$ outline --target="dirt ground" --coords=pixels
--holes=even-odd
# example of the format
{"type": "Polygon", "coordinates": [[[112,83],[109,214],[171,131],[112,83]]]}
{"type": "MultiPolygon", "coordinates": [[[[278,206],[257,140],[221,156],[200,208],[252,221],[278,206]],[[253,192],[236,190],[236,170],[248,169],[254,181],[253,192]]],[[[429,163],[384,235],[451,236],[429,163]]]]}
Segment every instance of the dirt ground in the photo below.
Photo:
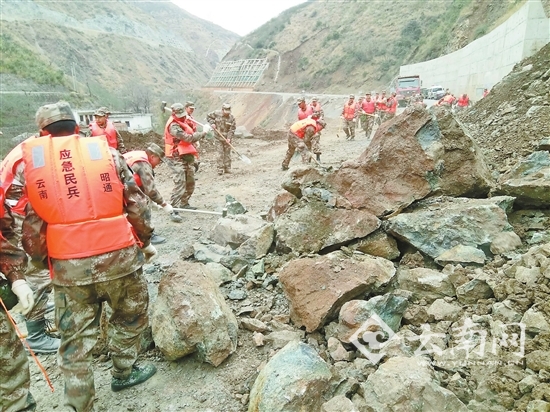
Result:
{"type": "MultiPolygon", "coordinates": [[[[175,362],[165,361],[160,351],[153,349],[140,356],[140,362],[153,362],[158,368],[158,373],[145,384],[117,393],[111,392],[111,362],[104,356],[94,360],[96,392],[96,411],[117,412],[122,411],[165,412],[174,411],[205,412],[234,412],[247,410],[247,397],[256,376],[257,368],[270,358],[271,347],[267,346],[256,348],[252,341],[252,332],[240,329],[238,350],[217,368],[199,362],[193,354],[175,362]]],[[[276,194],[283,189],[280,185],[284,175],[281,166],[287,147],[286,139],[281,139],[282,133],[277,133],[278,140],[273,140],[273,136],[265,135],[260,139],[235,139],[235,145],[238,151],[251,159],[252,164],[246,164],[233,155],[232,174],[217,176],[212,142],[203,142],[200,170],[197,174],[196,190],[189,203],[201,209],[219,211],[225,206],[225,195],[232,195],[245,206],[250,214],[258,215],[268,210],[276,194]]],[[[217,216],[186,213],[184,223],[173,223],[163,211],[154,209],[153,222],[158,234],[167,238],[166,242],[157,246],[159,257],[157,261],[144,267],[150,288],[151,302],[155,299],[160,278],[170,264],[181,257],[183,251],[209,232],[217,220],[217,216]]],[[[38,411],[63,410],[63,380],[56,363],[56,355],[40,355],[39,358],[46,368],[56,390],[52,394],[36,365],[31,361],[32,384],[31,390],[38,403],[38,411]]],[[[359,133],[355,141],[346,141],[343,132],[338,130],[338,120],[330,121],[321,138],[323,153],[321,159],[324,165],[338,166],[344,161],[358,156],[366,147],[370,141],[359,133]]],[[[272,301],[271,316],[288,314],[287,304],[279,287],[270,292],[261,288],[248,291],[249,297],[243,301],[227,301],[236,313],[243,306],[259,306],[272,301]]],[[[163,196],[168,199],[172,188],[171,172],[167,165],[162,164],[155,170],[157,184],[163,196]]],[[[152,134],[131,141],[127,146],[134,148],[144,140],[154,140],[152,134]]],[[[290,167],[300,164],[300,157],[295,157],[291,162],[290,167]]]]}

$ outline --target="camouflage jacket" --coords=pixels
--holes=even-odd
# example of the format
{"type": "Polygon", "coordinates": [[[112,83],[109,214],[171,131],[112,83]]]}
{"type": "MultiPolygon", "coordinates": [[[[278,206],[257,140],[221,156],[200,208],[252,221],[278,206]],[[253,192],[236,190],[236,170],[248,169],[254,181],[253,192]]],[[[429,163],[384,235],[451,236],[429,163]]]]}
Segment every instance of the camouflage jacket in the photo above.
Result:
{"type": "Polygon", "coordinates": [[[133,172],[138,175],[141,181],[141,190],[154,202],[159,205],[163,205],[164,201],[161,194],[157,189],[155,184],[153,167],[147,162],[143,161],[138,161],[133,164],[132,169],[133,172]]]}
{"type": "Polygon", "coordinates": [[[204,135],[200,132],[194,132],[193,134],[189,134],[184,131],[181,126],[176,123],[177,122],[172,122],[169,128],[169,133],[173,138],[175,146],[181,140],[190,143],[194,143],[200,140],[204,135]]]}
{"type": "Polygon", "coordinates": [[[8,205],[4,204],[4,213],[0,220],[0,228],[2,235],[0,238],[0,270],[6,277],[10,283],[20,279],[25,279],[24,274],[27,267],[27,256],[23,250],[15,246],[6,239],[13,237],[13,219],[8,205]]]}
{"type": "Polygon", "coordinates": [[[224,116],[222,110],[217,110],[212,112],[207,115],[207,120],[210,125],[215,125],[217,130],[227,139],[232,140],[234,136],[236,125],[235,119],[233,115],[229,113],[229,116],[224,116]]]}
{"type": "MultiPolygon", "coordinates": [[[[78,286],[91,284],[119,278],[134,272],[144,264],[144,257],[140,250],[140,246],[135,245],[118,250],[84,258],[70,259],[69,260],[49,258],[46,240],[47,223],[40,218],[29,203],[26,210],[27,214],[23,223],[22,243],[25,250],[30,256],[34,265],[40,268],[50,268],[53,283],[62,286],[78,286]]],[[[153,230],[147,196],[138,187],[124,159],[115,149],[111,149],[111,153],[115,162],[119,178],[124,185],[124,209],[127,218],[144,247],[149,245],[153,230]]]]}

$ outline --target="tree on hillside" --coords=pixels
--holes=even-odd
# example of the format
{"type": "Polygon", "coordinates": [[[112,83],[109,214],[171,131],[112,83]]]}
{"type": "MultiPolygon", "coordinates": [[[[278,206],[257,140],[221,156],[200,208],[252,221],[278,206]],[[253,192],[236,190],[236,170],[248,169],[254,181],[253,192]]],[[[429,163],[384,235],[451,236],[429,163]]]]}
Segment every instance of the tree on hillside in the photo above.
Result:
{"type": "Polygon", "coordinates": [[[131,83],[127,83],[122,90],[122,96],[124,97],[126,104],[126,108],[134,112],[139,113],[147,113],[150,111],[151,99],[151,90],[147,87],[139,84],[131,83]]]}

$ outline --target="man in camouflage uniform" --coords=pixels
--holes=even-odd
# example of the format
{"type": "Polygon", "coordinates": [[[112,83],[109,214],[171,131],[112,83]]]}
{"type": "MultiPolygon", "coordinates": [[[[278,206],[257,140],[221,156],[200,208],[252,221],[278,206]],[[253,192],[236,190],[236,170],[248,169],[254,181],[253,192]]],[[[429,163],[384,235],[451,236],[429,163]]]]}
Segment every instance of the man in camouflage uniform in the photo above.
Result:
{"type": "MultiPolygon", "coordinates": [[[[320,140],[321,136],[321,132],[317,132],[311,139],[311,149],[316,156],[316,160],[320,162],[321,151],[320,140]]],[[[324,120],[324,112],[319,102],[317,97],[313,97],[310,106],[314,112],[312,113],[317,113],[320,119],[324,120]]]]}
{"type": "MultiPolygon", "coordinates": [[[[206,132],[194,132],[192,128],[187,124],[187,114],[184,107],[181,103],[175,103],[171,106],[172,110],[172,114],[165,127],[165,142],[172,141],[171,153],[166,155],[172,157],[175,161],[173,165],[175,170],[174,177],[174,187],[171,194],[170,202],[173,207],[187,209],[197,209],[189,204],[189,200],[193,193],[195,188],[194,165],[197,152],[194,144],[205,136],[206,132]]],[[[171,214],[173,221],[181,223],[182,219],[176,211],[171,214]]]]}
{"type": "Polygon", "coordinates": [[[94,122],[90,123],[88,135],[91,136],[107,135],[107,133],[113,133],[116,141],[116,145],[111,147],[115,148],[122,154],[126,153],[127,149],[126,149],[121,135],[116,129],[113,124],[109,119],[111,112],[105,107],[99,107],[94,113],[94,122]],[[98,126],[95,133],[92,126],[95,124],[98,126]]]}
{"type": "Polygon", "coordinates": [[[217,110],[212,112],[207,115],[207,120],[213,129],[217,130],[216,134],[217,139],[219,143],[218,148],[219,154],[217,162],[217,166],[218,174],[221,175],[225,173],[230,173],[231,167],[231,147],[226,143],[231,143],[235,133],[236,125],[235,119],[231,112],[231,106],[226,103],[222,105],[222,110],[217,110]],[[226,142],[222,141],[222,137],[226,140],[226,142]],[[218,132],[222,135],[221,137],[217,132],[218,132]]]}
{"type": "Polygon", "coordinates": [[[310,118],[303,119],[293,124],[288,132],[288,147],[285,158],[282,163],[282,170],[288,170],[290,161],[296,150],[298,150],[302,158],[302,163],[306,163],[310,162],[311,154],[311,139],[325,127],[326,123],[320,119],[320,112],[314,112],[310,118]]]}
{"type": "Polygon", "coordinates": [[[65,405],[79,412],[93,411],[95,392],[92,364],[92,350],[97,340],[102,303],[107,301],[113,311],[108,324],[112,334],[109,348],[113,363],[111,389],[117,391],[147,381],[156,371],[154,365],[136,365],[141,334],[148,325],[148,297],[147,284],[142,272],[142,265],[156,256],[156,250],[150,243],[152,229],[147,198],[137,186],[129,169],[118,151],[109,148],[104,140],[95,138],[80,139],[71,108],[65,101],[38,108],[36,119],[41,137],[23,144],[23,156],[29,201],[22,236],[23,246],[35,265],[50,267],[54,288],[57,326],[61,336],[61,343],[58,354],[58,362],[65,379],[65,405]],[[115,215],[108,213],[109,218],[97,217],[99,211],[91,210],[89,220],[69,221],[70,217],[81,215],[87,208],[68,206],[72,202],[99,207],[106,211],[116,210],[115,215]],[[53,201],[43,194],[44,187],[49,189],[66,212],[59,217],[48,206],[53,201]],[[67,236],[75,230],[82,234],[82,242],[91,244],[96,249],[86,254],[80,243],[67,236]],[[67,183],[69,170],[76,170],[79,181],[67,183]],[[87,144],[90,150],[69,151],[64,148],[87,144]],[[115,225],[119,229],[110,236],[100,234],[115,225]],[[95,231],[100,230],[97,241],[88,240],[95,231]],[[98,199],[108,199],[106,205],[96,203],[98,199]],[[69,183],[76,185],[70,193],[63,192],[70,189],[69,183]],[[65,182],[52,178],[65,175],[65,182]],[[69,259],[67,249],[76,255],[69,259]],[[56,236],[46,236],[55,229],[56,236]],[[69,196],[77,190],[78,196],[69,196]],[[124,205],[119,211],[116,204],[124,205]],[[59,153],[53,154],[54,146],[59,153]],[[139,238],[139,245],[134,236],[139,238]]]}
{"type": "MultiPolygon", "coordinates": [[[[150,143],[144,151],[132,151],[128,152],[123,155],[132,171],[135,179],[139,187],[151,201],[155,203],[170,215],[173,211],[173,207],[165,201],[156,187],[154,176],[154,170],[162,161],[165,155],[162,149],[154,143],[150,143]]],[[[160,244],[166,242],[165,238],[153,233],[151,240],[151,244],[160,244]]]]}
{"type": "MultiPolygon", "coordinates": [[[[45,317],[46,313],[53,310],[53,305],[48,305],[48,298],[53,288],[49,274],[47,270],[37,270],[29,267],[24,275],[34,292],[34,306],[25,318],[27,333],[26,341],[31,350],[38,354],[56,353],[60,343],[59,339],[50,335],[48,331],[52,329],[52,325],[45,317]]],[[[20,246],[22,226],[27,198],[24,194],[25,179],[21,148],[22,142],[6,155],[0,165],[0,185],[4,189],[6,201],[11,207],[15,224],[13,234],[7,239],[20,246]]],[[[33,136],[28,139],[33,139],[37,136],[33,136]]]]}
{"type": "MultiPolygon", "coordinates": [[[[24,348],[3,307],[0,305],[0,411],[34,411],[36,406],[33,398],[29,391],[30,383],[30,377],[28,361],[24,348]]],[[[27,256],[23,251],[5,239],[13,234],[13,222],[9,207],[4,208],[3,190],[0,188],[0,225],[1,229],[0,242],[0,270],[10,284],[13,292],[17,295],[19,302],[12,310],[12,312],[28,313],[34,304],[33,293],[25,280],[24,275],[27,265],[27,256]]]]}

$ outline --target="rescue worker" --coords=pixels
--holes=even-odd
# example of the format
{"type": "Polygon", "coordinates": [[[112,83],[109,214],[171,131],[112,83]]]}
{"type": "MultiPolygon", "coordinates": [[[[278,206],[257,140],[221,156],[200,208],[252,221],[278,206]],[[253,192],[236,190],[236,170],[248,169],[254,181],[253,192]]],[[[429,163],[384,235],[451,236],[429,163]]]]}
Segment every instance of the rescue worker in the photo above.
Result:
{"type": "Polygon", "coordinates": [[[108,118],[109,111],[105,107],[101,107],[94,112],[95,121],[89,124],[89,128],[90,132],[89,133],[90,136],[105,136],[110,147],[112,147],[116,149],[122,154],[127,151],[124,145],[122,138],[115,128],[112,122],[108,118]]]}
{"type": "MultiPolygon", "coordinates": [[[[53,311],[54,305],[47,302],[53,287],[49,273],[45,270],[36,270],[29,267],[25,273],[25,277],[34,292],[34,305],[25,317],[27,332],[26,341],[32,351],[38,354],[45,354],[56,353],[59,347],[60,340],[50,334],[54,329],[51,324],[45,317],[46,313],[53,311]]],[[[25,180],[24,173],[24,165],[22,155],[22,143],[20,143],[6,155],[0,165],[0,185],[5,193],[6,203],[10,204],[14,223],[14,229],[11,233],[12,237],[7,239],[16,244],[20,244],[23,220],[25,216],[25,209],[29,199],[24,193],[25,180]]],[[[31,136],[28,140],[33,139],[37,136],[31,136]]]]}
{"type": "Polygon", "coordinates": [[[288,147],[285,158],[282,163],[282,170],[288,170],[290,161],[296,150],[300,152],[302,159],[302,163],[306,163],[310,161],[311,154],[310,150],[311,144],[311,138],[325,127],[326,123],[320,119],[320,112],[314,112],[311,117],[295,122],[290,128],[288,134],[288,147]]]}
{"type": "Polygon", "coordinates": [[[364,96],[362,96],[362,92],[360,92],[358,100],[356,103],[356,115],[357,113],[356,120],[356,128],[361,128],[362,124],[366,117],[362,112],[362,105],[364,98],[364,96]]]}
{"type": "Polygon", "coordinates": [[[439,100],[436,104],[436,105],[445,106],[451,107],[453,105],[455,98],[450,93],[446,93],[444,97],[439,100]]]}
{"type": "MultiPolygon", "coordinates": [[[[163,210],[169,214],[173,213],[173,207],[165,201],[156,187],[154,177],[154,170],[162,161],[165,155],[164,151],[160,147],[154,143],[150,143],[144,151],[137,150],[128,152],[123,155],[128,165],[132,171],[137,185],[150,200],[160,206],[163,210]]],[[[165,242],[166,238],[159,236],[153,232],[151,239],[151,244],[161,244],[165,242]]]]}
{"type": "MultiPolygon", "coordinates": [[[[28,359],[22,344],[4,309],[0,304],[0,411],[32,411],[36,410],[36,404],[29,390],[30,384],[30,376],[28,359]]],[[[34,305],[33,292],[27,283],[24,275],[27,265],[27,257],[24,251],[6,239],[13,236],[13,222],[9,206],[4,205],[3,192],[0,188],[0,226],[2,230],[0,234],[0,272],[0,279],[3,279],[3,275],[10,286],[11,290],[17,297],[19,302],[12,308],[8,307],[6,299],[2,299],[7,309],[14,313],[28,314],[34,305]]]]}
{"type": "Polygon", "coordinates": [[[367,92],[365,98],[362,103],[361,109],[365,116],[365,120],[361,123],[366,137],[369,138],[373,128],[375,112],[376,112],[376,103],[372,99],[371,93],[367,92]]]}
{"type": "MultiPolygon", "coordinates": [[[[195,109],[194,103],[190,101],[187,101],[184,107],[187,115],[186,118],[186,123],[190,126],[194,134],[197,130],[197,124],[195,120],[192,115],[195,109]]],[[[195,173],[198,172],[200,165],[200,156],[198,152],[200,146],[200,142],[195,142],[193,144],[197,150],[197,154],[195,156],[194,165],[195,173]]]]}
{"type": "MultiPolygon", "coordinates": [[[[193,210],[197,209],[189,204],[189,200],[193,193],[195,188],[194,167],[195,157],[197,153],[196,147],[192,144],[203,138],[208,130],[201,132],[193,132],[193,130],[188,124],[186,120],[187,114],[182,103],[174,103],[171,107],[172,113],[165,126],[164,136],[165,144],[165,156],[174,160],[173,165],[177,171],[174,175],[174,187],[171,194],[170,204],[174,207],[193,210]]],[[[181,223],[182,219],[174,210],[171,214],[172,221],[181,223]]]]}
{"type": "Polygon", "coordinates": [[[387,108],[386,113],[386,118],[389,119],[395,117],[397,108],[398,106],[398,102],[396,94],[396,92],[393,92],[390,97],[388,97],[386,105],[387,108]]]}
{"type": "Polygon", "coordinates": [[[486,88],[484,88],[482,98],[486,97],[489,93],[489,90],[486,88]]]}
{"type": "Polygon", "coordinates": [[[343,129],[346,135],[346,140],[354,140],[355,135],[356,119],[356,114],[355,96],[351,93],[347,102],[344,106],[341,116],[343,120],[343,129]]]}
{"type": "Polygon", "coordinates": [[[298,120],[302,120],[312,115],[313,114],[313,110],[311,106],[306,104],[306,100],[303,97],[298,99],[298,120]]]}
{"type": "Polygon", "coordinates": [[[457,100],[456,105],[456,109],[457,111],[461,111],[465,109],[470,106],[470,101],[468,95],[466,94],[462,94],[457,100]]]}
{"type": "Polygon", "coordinates": [[[95,397],[94,376],[92,366],[92,349],[97,341],[102,303],[107,302],[112,310],[109,322],[110,335],[109,350],[113,363],[111,389],[117,391],[145,382],[156,373],[155,365],[149,364],[140,366],[136,364],[141,335],[148,325],[148,289],[142,270],[143,264],[153,259],[157,253],[150,241],[152,229],[147,198],[136,184],[129,169],[119,152],[109,147],[104,138],[81,138],[78,134],[79,129],[68,102],[60,102],[39,107],[35,118],[42,137],[25,141],[22,146],[25,169],[26,186],[29,202],[23,228],[22,244],[36,265],[50,268],[55,293],[56,321],[61,337],[58,360],[65,382],[64,396],[66,407],[79,411],[92,411],[95,397]]]}
{"type": "Polygon", "coordinates": [[[427,108],[427,104],[424,101],[424,97],[420,94],[418,94],[415,98],[413,104],[413,105],[418,106],[425,108],[427,108]]]}
{"type": "Polygon", "coordinates": [[[211,127],[219,132],[217,140],[219,144],[218,146],[219,154],[217,162],[218,175],[226,174],[231,172],[231,147],[226,143],[230,144],[234,136],[236,125],[235,119],[231,112],[231,107],[228,103],[224,103],[221,110],[213,111],[207,115],[207,120],[211,127]],[[225,142],[222,141],[222,136],[227,141],[225,142]]]}
{"type": "Polygon", "coordinates": [[[320,118],[324,118],[324,113],[320,104],[317,97],[313,97],[311,102],[310,105],[312,112],[316,112],[320,113],[320,118]]]}
{"type": "MultiPolygon", "coordinates": [[[[321,131],[318,131],[311,139],[311,148],[313,152],[316,156],[316,160],[320,162],[321,158],[320,159],[321,153],[320,141],[321,135],[321,131]]],[[[320,119],[324,119],[324,113],[320,104],[317,97],[313,97],[310,105],[312,112],[312,114],[316,112],[318,113],[320,119]]]]}

